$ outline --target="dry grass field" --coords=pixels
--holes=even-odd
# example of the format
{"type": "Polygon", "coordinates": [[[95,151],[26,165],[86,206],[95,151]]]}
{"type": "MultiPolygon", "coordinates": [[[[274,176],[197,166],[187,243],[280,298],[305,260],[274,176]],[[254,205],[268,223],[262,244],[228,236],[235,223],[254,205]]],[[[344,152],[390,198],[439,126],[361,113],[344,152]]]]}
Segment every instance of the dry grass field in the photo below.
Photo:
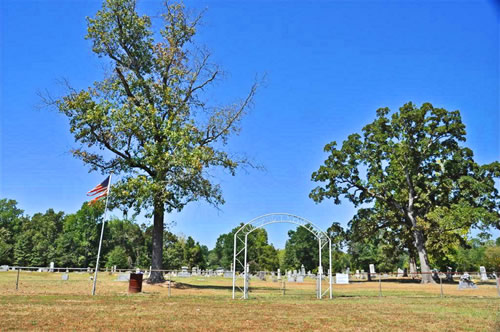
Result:
{"type": "MultiPolygon", "coordinates": [[[[15,290],[16,272],[2,272],[0,276],[0,330],[167,330],[212,331],[241,329],[255,331],[271,330],[292,331],[337,330],[370,331],[386,331],[390,329],[397,331],[500,331],[500,299],[493,283],[480,285],[476,290],[458,290],[456,284],[443,286],[444,297],[440,298],[440,286],[398,281],[385,281],[381,283],[383,296],[379,298],[379,282],[363,282],[346,285],[334,285],[334,299],[316,300],[314,280],[298,284],[287,283],[284,296],[279,283],[251,280],[250,300],[231,300],[231,279],[195,277],[174,279],[175,283],[169,297],[167,285],[143,285],[143,293],[131,295],[127,293],[128,283],[115,281],[116,275],[100,274],[95,298],[90,295],[92,284],[87,273],[70,273],[69,281],[62,281],[60,273],[21,272],[19,290],[15,290]]],[[[325,281],[322,289],[328,288],[325,281]]]]}

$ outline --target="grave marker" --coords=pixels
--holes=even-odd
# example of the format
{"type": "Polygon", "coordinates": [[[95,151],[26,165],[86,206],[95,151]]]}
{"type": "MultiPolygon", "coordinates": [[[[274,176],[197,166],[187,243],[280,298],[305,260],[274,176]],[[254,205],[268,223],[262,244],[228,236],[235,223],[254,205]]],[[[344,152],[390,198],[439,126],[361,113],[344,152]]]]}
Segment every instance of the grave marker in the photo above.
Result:
{"type": "Polygon", "coordinates": [[[483,281],[488,281],[488,279],[485,267],[484,266],[480,266],[480,276],[481,274],[480,280],[483,281]]]}
{"type": "Polygon", "coordinates": [[[336,284],[349,284],[349,275],[345,273],[336,273],[336,277],[335,278],[336,284]]]}

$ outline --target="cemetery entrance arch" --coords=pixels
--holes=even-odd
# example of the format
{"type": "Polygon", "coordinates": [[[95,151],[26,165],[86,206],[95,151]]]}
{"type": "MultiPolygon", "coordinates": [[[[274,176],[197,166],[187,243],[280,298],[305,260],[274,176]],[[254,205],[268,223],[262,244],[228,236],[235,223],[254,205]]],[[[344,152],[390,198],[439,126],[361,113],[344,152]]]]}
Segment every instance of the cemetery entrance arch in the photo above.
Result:
{"type": "Polygon", "coordinates": [[[313,234],[318,241],[319,253],[318,279],[322,280],[323,275],[321,251],[327,244],[329,249],[329,264],[328,277],[329,287],[323,294],[321,288],[321,282],[318,283],[318,297],[320,300],[326,292],[329,292],[329,298],[332,299],[332,263],[331,240],[327,234],[309,220],[295,215],[284,213],[269,213],[253,219],[238,229],[234,236],[234,246],[232,271],[233,275],[232,294],[232,298],[235,299],[236,291],[242,291],[242,299],[248,299],[248,294],[249,270],[247,262],[247,245],[248,235],[257,229],[262,228],[270,224],[279,223],[288,223],[297,225],[303,227],[313,234]],[[236,285],[237,276],[236,271],[237,266],[241,267],[243,271],[242,275],[244,282],[243,289],[236,285]],[[238,240],[244,244],[242,249],[238,251],[237,248],[238,240]]]}

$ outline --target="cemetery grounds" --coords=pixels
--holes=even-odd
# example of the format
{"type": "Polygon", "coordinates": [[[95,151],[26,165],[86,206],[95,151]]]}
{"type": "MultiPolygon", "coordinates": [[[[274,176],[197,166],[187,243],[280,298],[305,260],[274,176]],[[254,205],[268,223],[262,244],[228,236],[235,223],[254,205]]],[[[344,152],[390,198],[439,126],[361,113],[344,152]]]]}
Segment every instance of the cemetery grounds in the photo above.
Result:
{"type": "MultiPolygon", "coordinates": [[[[330,330],[385,331],[389,329],[411,331],[500,331],[500,299],[494,282],[479,283],[478,289],[459,290],[456,284],[443,284],[443,298],[439,284],[423,285],[413,281],[397,278],[369,282],[365,281],[351,283],[347,285],[334,285],[333,290],[334,299],[330,300],[327,295],[321,300],[316,299],[315,281],[308,278],[302,283],[286,283],[284,296],[281,282],[251,280],[248,300],[231,300],[232,279],[220,277],[204,277],[174,278],[170,291],[167,284],[153,285],[143,284],[143,292],[138,294],[128,294],[128,283],[116,281],[117,274],[99,273],[96,296],[90,296],[92,284],[89,273],[69,273],[69,280],[63,282],[61,273],[21,272],[18,287],[16,291],[16,271],[0,272],[0,330],[46,330],[51,329],[74,330],[132,330],[204,330],[208,331],[241,329],[256,331],[268,330],[289,331],[330,330]]],[[[325,291],[328,287],[326,280],[322,286],[325,291]]]]}

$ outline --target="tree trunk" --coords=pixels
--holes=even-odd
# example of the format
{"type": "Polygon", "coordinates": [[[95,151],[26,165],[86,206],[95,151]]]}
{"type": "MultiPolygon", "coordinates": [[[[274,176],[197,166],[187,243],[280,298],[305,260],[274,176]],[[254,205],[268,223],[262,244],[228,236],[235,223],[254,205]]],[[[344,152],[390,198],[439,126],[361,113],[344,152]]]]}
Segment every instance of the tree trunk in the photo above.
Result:
{"type": "Polygon", "coordinates": [[[435,281],[433,280],[427,254],[425,247],[425,243],[424,238],[422,231],[414,227],[413,233],[415,238],[415,243],[419,258],[420,262],[420,266],[422,275],[422,283],[435,283],[435,281]]]}
{"type": "Polygon", "coordinates": [[[410,271],[410,275],[412,278],[413,279],[416,277],[417,273],[416,261],[414,256],[411,256],[410,259],[409,263],[410,271]]]}
{"type": "Polygon", "coordinates": [[[425,241],[423,233],[418,227],[416,218],[414,214],[414,203],[416,195],[414,189],[413,182],[408,172],[406,170],[406,178],[408,186],[408,206],[406,212],[406,214],[411,223],[415,244],[416,249],[419,257],[422,277],[422,283],[435,283],[432,277],[427,254],[425,247],[425,241]]]}
{"type": "Polygon", "coordinates": [[[152,271],[147,283],[151,284],[164,282],[163,272],[154,270],[162,270],[163,248],[163,242],[164,220],[164,207],[163,202],[159,202],[155,201],[153,214],[154,216],[154,220],[152,240],[152,271]]]}

